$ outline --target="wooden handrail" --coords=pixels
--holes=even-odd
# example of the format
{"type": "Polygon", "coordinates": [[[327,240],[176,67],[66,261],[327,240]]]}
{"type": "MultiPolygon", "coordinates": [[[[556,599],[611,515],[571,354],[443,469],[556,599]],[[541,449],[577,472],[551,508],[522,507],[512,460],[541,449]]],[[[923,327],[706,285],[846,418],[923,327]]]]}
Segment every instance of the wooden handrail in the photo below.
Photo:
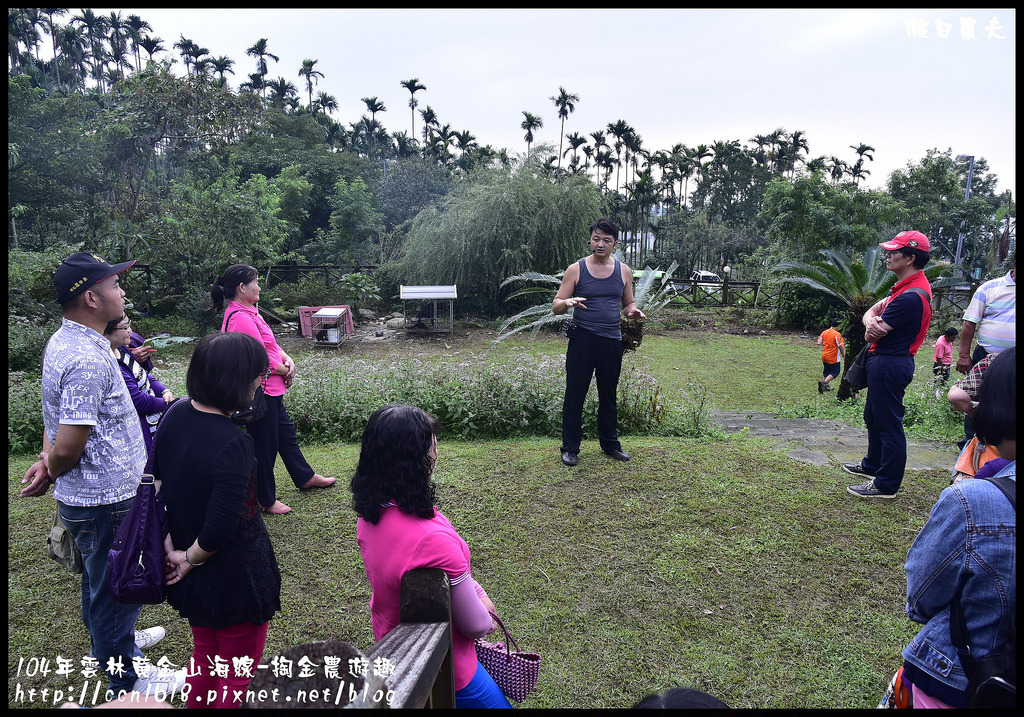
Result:
{"type": "Polygon", "coordinates": [[[403,576],[400,597],[400,624],[368,651],[367,656],[371,662],[378,658],[387,658],[396,670],[386,678],[387,689],[394,694],[390,706],[394,708],[420,708],[451,709],[455,707],[452,638],[450,585],[447,575],[439,568],[411,570],[403,576]]]}

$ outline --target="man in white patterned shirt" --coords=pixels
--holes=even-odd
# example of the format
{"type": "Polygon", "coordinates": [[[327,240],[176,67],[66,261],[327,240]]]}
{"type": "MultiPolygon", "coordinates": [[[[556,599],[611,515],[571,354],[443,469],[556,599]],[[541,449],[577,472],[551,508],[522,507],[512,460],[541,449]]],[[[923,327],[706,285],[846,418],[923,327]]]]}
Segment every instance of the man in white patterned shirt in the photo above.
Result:
{"type": "Polygon", "coordinates": [[[135,642],[134,626],[142,606],[116,602],[109,587],[107,556],[118,529],[132,505],[146,461],[146,449],[135,409],[106,337],[102,333],[108,322],[124,316],[124,293],[119,284],[119,274],[133,265],[134,261],[111,265],[97,255],[83,252],[68,257],[55,272],[54,285],[64,313],[61,327],[51,336],[44,353],[42,370],[43,448],[40,458],[25,475],[21,497],[43,496],[54,483],[54,495],[62,519],[83,556],[81,617],[90,635],[91,655],[109,676],[108,686],[115,696],[122,691],[171,690],[174,674],[158,676],[155,667],[138,674],[132,658],[143,657],[135,642]]]}

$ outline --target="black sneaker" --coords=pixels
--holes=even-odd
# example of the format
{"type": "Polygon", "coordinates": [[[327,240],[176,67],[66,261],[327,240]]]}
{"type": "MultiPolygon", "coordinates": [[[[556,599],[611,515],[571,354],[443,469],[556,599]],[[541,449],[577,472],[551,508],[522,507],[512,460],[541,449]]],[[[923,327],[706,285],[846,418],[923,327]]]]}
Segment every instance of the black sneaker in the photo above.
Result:
{"type": "Polygon", "coordinates": [[[564,465],[572,467],[577,465],[578,461],[578,454],[567,451],[562,451],[561,455],[561,459],[564,465]]]}
{"type": "Polygon", "coordinates": [[[883,493],[875,487],[874,479],[867,483],[848,487],[848,492],[856,496],[864,498],[871,498],[892,499],[896,497],[895,493],[891,494],[883,493]]]}
{"type": "Polygon", "coordinates": [[[842,465],[843,470],[854,475],[862,476],[874,479],[874,474],[864,469],[861,463],[854,464],[850,463],[847,463],[842,465]]]}
{"type": "Polygon", "coordinates": [[[824,381],[818,381],[818,392],[819,394],[823,393],[826,389],[826,385],[824,381]]]}

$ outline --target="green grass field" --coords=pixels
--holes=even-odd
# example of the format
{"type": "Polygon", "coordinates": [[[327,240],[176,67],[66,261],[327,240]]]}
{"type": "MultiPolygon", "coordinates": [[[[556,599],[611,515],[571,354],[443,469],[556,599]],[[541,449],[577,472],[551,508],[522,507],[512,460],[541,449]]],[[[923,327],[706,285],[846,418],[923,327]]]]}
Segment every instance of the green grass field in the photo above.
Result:
{"type": "MultiPolygon", "coordinates": [[[[633,461],[621,464],[602,456],[594,439],[586,439],[578,468],[568,470],[559,461],[557,438],[461,442],[441,439],[437,475],[439,505],[473,550],[474,576],[488,591],[521,647],[543,655],[540,684],[524,707],[627,708],[647,694],[676,686],[700,688],[739,708],[874,707],[916,628],[905,616],[904,556],[948,478],[942,471],[911,474],[896,501],[859,501],[847,494],[845,473],[791,461],[776,443],[741,435],[706,441],[623,436],[633,461]]],[[[283,576],[283,609],[271,624],[266,654],[305,641],[343,639],[364,650],[370,645],[369,591],[355,539],[355,518],[346,484],[359,454],[355,444],[307,446],[305,455],[319,472],[340,477],[336,488],[299,495],[278,465],[280,496],[294,512],[267,520],[283,576]]],[[[835,412],[833,399],[815,393],[821,360],[810,339],[671,332],[647,337],[640,351],[668,395],[700,380],[720,410],[835,412]]],[[[67,678],[25,674],[30,658],[83,657],[89,640],[79,618],[78,580],[46,557],[44,543],[54,505],[52,498],[18,499],[19,482],[33,455],[9,457],[9,706],[42,707],[41,699],[15,701],[30,688],[61,689],[67,678]]],[[[168,637],[147,656],[185,664],[192,650],[188,623],[165,604],[145,607],[139,625],[164,624],[168,637]]],[[[559,339],[545,338],[499,346],[488,361],[513,348],[554,355],[565,349],[559,339]]],[[[414,349],[438,356],[485,350],[486,344],[442,348],[444,342],[414,349]]],[[[856,425],[857,406],[837,411],[856,425]]],[[[931,374],[919,356],[919,381],[931,374]]]]}

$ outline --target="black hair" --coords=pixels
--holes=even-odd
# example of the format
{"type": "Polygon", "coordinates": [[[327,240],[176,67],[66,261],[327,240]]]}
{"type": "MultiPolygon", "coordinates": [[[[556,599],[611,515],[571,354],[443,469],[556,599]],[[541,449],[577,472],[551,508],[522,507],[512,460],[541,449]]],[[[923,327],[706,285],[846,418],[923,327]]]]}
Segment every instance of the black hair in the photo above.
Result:
{"type": "Polygon", "coordinates": [[[673,688],[668,690],[662,695],[650,695],[641,700],[632,707],[635,709],[729,709],[728,705],[709,694],[698,690],[686,688],[673,688]]]}
{"type": "Polygon", "coordinates": [[[945,330],[944,335],[947,339],[947,340],[952,341],[956,337],[957,337],[959,332],[955,327],[950,327],[945,330]]]}
{"type": "Polygon", "coordinates": [[[123,315],[116,319],[109,321],[105,327],[102,335],[111,336],[118,324],[127,317],[123,315]]]}
{"type": "Polygon", "coordinates": [[[374,412],[364,429],[359,461],[350,485],[353,495],[353,508],[358,515],[374,525],[379,521],[381,505],[393,500],[403,512],[426,519],[433,518],[436,494],[432,476],[434,464],[429,454],[435,436],[440,432],[440,425],[436,418],[418,407],[407,405],[386,405],[374,412]]]}
{"type": "Polygon", "coordinates": [[[209,334],[200,341],[192,355],[186,378],[186,386],[189,397],[202,404],[213,407],[225,412],[232,412],[249,408],[254,394],[254,381],[268,371],[269,361],[265,347],[252,337],[240,332],[209,334]]]}
{"type": "Polygon", "coordinates": [[[617,241],[619,237],[620,230],[617,224],[609,217],[602,217],[591,224],[589,229],[591,236],[595,230],[599,230],[611,236],[617,241]]]}
{"type": "Polygon", "coordinates": [[[836,318],[832,320],[831,325],[833,327],[838,327],[840,323],[840,318],[836,318]]]}
{"type": "Polygon", "coordinates": [[[925,268],[930,259],[930,252],[905,247],[895,250],[906,256],[912,258],[914,268],[920,270],[925,268]]]}
{"type": "Polygon", "coordinates": [[[211,299],[214,308],[219,311],[224,310],[224,301],[234,299],[238,286],[242,284],[248,284],[258,277],[257,269],[249,265],[236,264],[228,267],[221,276],[214,280],[210,287],[211,299]]]}
{"type": "Polygon", "coordinates": [[[1015,347],[1011,347],[994,356],[984,373],[978,397],[978,403],[973,419],[975,432],[979,440],[996,447],[1006,439],[1015,439],[1015,347]]]}

